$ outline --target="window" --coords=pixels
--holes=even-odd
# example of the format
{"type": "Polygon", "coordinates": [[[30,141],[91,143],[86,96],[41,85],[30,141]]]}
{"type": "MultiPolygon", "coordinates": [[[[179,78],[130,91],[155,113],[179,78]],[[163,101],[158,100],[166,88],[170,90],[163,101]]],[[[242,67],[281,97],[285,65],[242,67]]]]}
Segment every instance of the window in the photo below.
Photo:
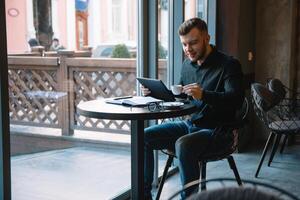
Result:
{"type": "Polygon", "coordinates": [[[112,22],[111,20],[112,28],[112,32],[115,34],[120,34],[122,29],[122,0],[112,0],[112,22]]]}
{"type": "Polygon", "coordinates": [[[47,0],[43,1],[33,0],[24,1],[6,1],[6,8],[12,10],[12,15],[6,15],[8,53],[9,107],[11,146],[11,153],[12,195],[15,199],[26,198],[31,199],[30,195],[34,194],[41,199],[110,199],[130,187],[130,121],[98,119],[88,118],[77,114],[76,106],[83,101],[136,94],[136,58],[137,0],[73,0],[47,0]],[[54,37],[58,37],[59,44],[72,51],[63,56],[57,52],[48,50],[54,37]],[[31,38],[34,45],[30,48],[28,42],[31,38]],[[55,24],[55,29],[51,30],[51,24],[55,24]],[[64,188],[65,193],[57,192],[64,188]],[[81,191],[76,193],[70,191],[81,191]],[[27,13],[26,17],[22,13],[27,13]]]}
{"type": "Polygon", "coordinates": [[[185,0],[185,20],[190,19],[188,18],[198,17],[202,19],[207,22],[207,0],[185,0]]]}

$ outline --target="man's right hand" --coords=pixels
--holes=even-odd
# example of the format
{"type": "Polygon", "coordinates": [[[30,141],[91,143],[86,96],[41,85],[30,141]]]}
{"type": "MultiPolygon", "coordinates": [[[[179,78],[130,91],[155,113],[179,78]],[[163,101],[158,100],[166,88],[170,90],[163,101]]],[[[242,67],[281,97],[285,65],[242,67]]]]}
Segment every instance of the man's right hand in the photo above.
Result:
{"type": "Polygon", "coordinates": [[[141,91],[143,96],[147,96],[152,92],[150,90],[142,85],[141,86],[141,91]]]}

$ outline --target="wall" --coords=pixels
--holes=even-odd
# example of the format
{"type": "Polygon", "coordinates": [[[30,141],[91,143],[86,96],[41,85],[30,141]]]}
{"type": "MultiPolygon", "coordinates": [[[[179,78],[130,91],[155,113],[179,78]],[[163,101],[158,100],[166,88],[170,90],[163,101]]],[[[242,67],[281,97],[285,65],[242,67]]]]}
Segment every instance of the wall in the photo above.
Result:
{"type": "Polygon", "coordinates": [[[255,75],[255,80],[258,82],[265,83],[266,79],[270,77],[274,77],[278,78],[284,82],[284,84],[289,85],[292,80],[290,72],[293,67],[292,52],[294,51],[292,38],[293,26],[296,26],[291,23],[295,20],[291,18],[294,11],[293,6],[293,0],[267,0],[261,1],[257,0],[256,10],[256,52],[255,75]]]}
{"type": "MultiPolygon", "coordinates": [[[[266,83],[267,78],[271,78],[271,77],[280,79],[285,85],[292,87],[297,77],[295,72],[295,55],[296,51],[295,35],[297,16],[295,15],[297,11],[296,0],[266,0],[262,1],[258,0],[256,2],[256,40],[255,44],[256,48],[255,77],[255,82],[266,83]]],[[[265,132],[261,135],[262,123],[256,118],[255,128],[258,138],[267,138],[267,133],[265,132]]]]}
{"type": "MultiPolygon", "coordinates": [[[[300,62],[299,48],[300,46],[300,26],[299,21],[300,15],[298,11],[300,8],[298,0],[258,0],[254,1],[250,0],[219,0],[217,14],[217,35],[216,39],[218,48],[227,53],[236,56],[241,62],[244,73],[248,83],[254,82],[266,83],[266,80],[271,77],[280,79],[287,86],[293,88],[300,88],[300,83],[299,79],[300,75],[300,70],[298,66],[300,62]],[[249,52],[253,53],[253,60],[249,60],[249,52]]],[[[253,131],[254,141],[265,139],[268,135],[263,126],[252,112],[253,122],[251,128],[253,131]]]]}
{"type": "MultiPolygon", "coordinates": [[[[254,81],[254,59],[249,59],[248,56],[249,52],[253,54],[255,51],[255,1],[251,0],[219,0],[217,6],[217,22],[216,29],[217,27],[216,41],[217,47],[222,51],[239,59],[244,73],[244,85],[246,89],[246,96],[249,97],[250,95],[250,83],[254,81]]],[[[243,151],[254,137],[253,120],[254,113],[250,110],[249,117],[248,116],[249,122],[247,126],[239,132],[239,151],[243,151]]]]}
{"type": "Polygon", "coordinates": [[[250,83],[254,78],[254,59],[249,60],[248,53],[254,53],[255,49],[255,1],[249,0],[219,0],[217,8],[217,31],[216,42],[218,49],[228,54],[236,57],[240,60],[245,77],[245,83],[246,88],[249,88],[250,83]]]}

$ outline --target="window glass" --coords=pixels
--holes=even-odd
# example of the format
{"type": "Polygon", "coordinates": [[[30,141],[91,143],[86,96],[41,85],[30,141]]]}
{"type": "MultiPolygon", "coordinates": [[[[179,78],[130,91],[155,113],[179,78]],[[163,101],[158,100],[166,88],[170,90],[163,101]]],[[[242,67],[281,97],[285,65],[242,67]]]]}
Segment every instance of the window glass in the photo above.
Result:
{"type": "Polygon", "coordinates": [[[168,29],[169,25],[168,16],[169,14],[168,9],[169,5],[168,4],[168,0],[159,0],[158,7],[158,45],[157,43],[158,49],[158,76],[166,85],[167,83],[168,63],[167,61],[168,57],[168,42],[169,33],[168,29]]]}
{"type": "Polygon", "coordinates": [[[190,19],[188,18],[198,17],[204,20],[205,21],[207,21],[207,0],[185,0],[185,20],[190,19]]]}
{"type": "Polygon", "coordinates": [[[6,20],[8,61],[9,99],[9,110],[11,137],[11,158],[12,192],[13,199],[110,199],[130,187],[130,121],[125,121],[87,118],[78,114],[75,106],[84,101],[131,95],[136,95],[136,61],[137,19],[137,0],[26,0],[22,1],[6,0],[6,20]]]}

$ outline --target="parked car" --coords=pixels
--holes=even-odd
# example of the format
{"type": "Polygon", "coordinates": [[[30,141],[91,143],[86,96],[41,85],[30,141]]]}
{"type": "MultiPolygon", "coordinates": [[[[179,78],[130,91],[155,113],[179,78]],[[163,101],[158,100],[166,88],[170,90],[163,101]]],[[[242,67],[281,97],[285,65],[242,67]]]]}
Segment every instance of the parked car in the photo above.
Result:
{"type": "Polygon", "coordinates": [[[108,58],[112,57],[113,51],[116,45],[121,44],[125,44],[131,56],[132,57],[136,57],[136,45],[134,45],[126,43],[117,43],[119,44],[113,43],[105,43],[98,45],[93,51],[92,57],[101,57],[108,58]]]}

